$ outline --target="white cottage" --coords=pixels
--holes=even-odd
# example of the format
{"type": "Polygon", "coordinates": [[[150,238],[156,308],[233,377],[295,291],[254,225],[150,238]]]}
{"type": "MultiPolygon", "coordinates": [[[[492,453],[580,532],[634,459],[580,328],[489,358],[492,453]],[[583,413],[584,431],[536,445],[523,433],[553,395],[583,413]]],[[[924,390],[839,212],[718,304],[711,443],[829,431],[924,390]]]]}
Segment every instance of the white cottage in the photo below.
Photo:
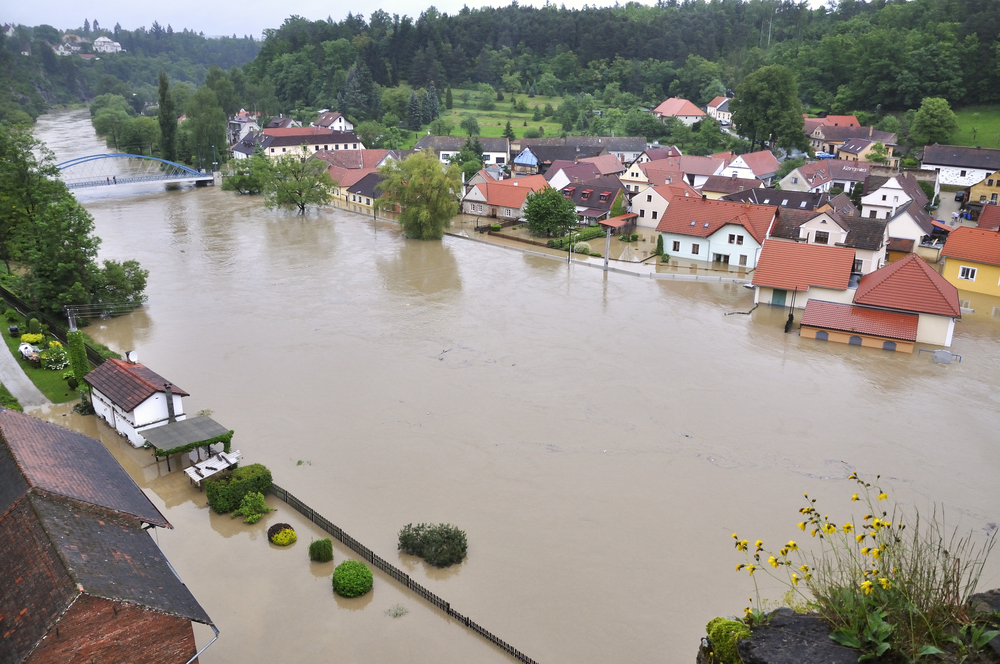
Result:
{"type": "Polygon", "coordinates": [[[140,431],[186,418],[182,398],[190,394],[138,362],[109,359],[86,375],[84,379],[91,387],[93,405],[96,413],[121,435],[127,438],[134,447],[143,447],[145,440],[140,431]]]}
{"type": "Polygon", "coordinates": [[[925,147],[921,164],[923,170],[937,171],[940,184],[969,187],[978,183],[1000,168],[1000,149],[943,145],[934,144],[925,147]]]}
{"type": "MultiPolygon", "coordinates": [[[[662,235],[664,250],[671,258],[688,259],[725,264],[735,267],[755,268],[762,244],[770,232],[775,219],[777,207],[678,196],[674,196],[670,201],[656,229],[662,235]]],[[[637,206],[633,198],[633,212],[637,206]]]]}

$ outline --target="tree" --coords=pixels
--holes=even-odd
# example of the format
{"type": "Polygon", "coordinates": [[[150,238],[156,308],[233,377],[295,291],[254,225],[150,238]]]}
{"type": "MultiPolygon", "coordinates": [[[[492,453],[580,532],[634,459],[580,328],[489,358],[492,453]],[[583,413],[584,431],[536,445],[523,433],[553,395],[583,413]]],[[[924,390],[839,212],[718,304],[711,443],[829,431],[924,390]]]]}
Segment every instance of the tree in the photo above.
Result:
{"type": "Polygon", "coordinates": [[[167,161],[176,162],[176,146],[177,118],[166,72],[161,70],[159,74],[159,109],[157,118],[160,128],[160,156],[167,161]]]}
{"type": "Polygon", "coordinates": [[[440,239],[459,209],[457,197],[462,188],[458,167],[452,163],[444,170],[433,150],[427,150],[411,155],[402,161],[392,160],[378,170],[385,179],[377,187],[383,194],[378,200],[379,208],[391,210],[400,207],[399,223],[406,237],[417,239],[440,239]]]}
{"type": "Polygon", "coordinates": [[[925,98],[916,112],[911,128],[911,134],[914,141],[918,144],[946,143],[949,139],[959,128],[956,117],[946,100],[941,98],[925,98]]]}
{"type": "Polygon", "coordinates": [[[265,155],[256,153],[247,159],[237,159],[232,162],[232,171],[223,179],[222,186],[223,190],[230,191],[236,191],[240,193],[249,195],[262,193],[270,178],[271,164],[269,159],[265,155]]]}
{"type": "Polygon", "coordinates": [[[576,209],[572,200],[563,196],[560,192],[547,185],[542,191],[528,193],[526,198],[525,209],[528,231],[537,236],[563,236],[577,224],[576,209]]]}
{"type": "Polygon", "coordinates": [[[433,79],[422,100],[422,112],[424,124],[428,124],[437,118],[440,114],[439,102],[433,79]]]}
{"type": "Polygon", "coordinates": [[[421,105],[418,97],[415,91],[411,91],[407,109],[407,127],[414,131],[419,130],[422,124],[422,118],[421,105]]]}
{"type": "Polygon", "coordinates": [[[884,164],[888,161],[888,151],[885,145],[881,141],[876,141],[872,147],[868,156],[867,161],[875,163],[884,164]]]}
{"type": "Polygon", "coordinates": [[[205,163],[215,160],[224,161],[227,146],[226,135],[227,118],[211,88],[202,85],[186,104],[186,120],[181,126],[181,136],[184,149],[183,159],[193,164],[197,158],[199,168],[205,163]],[[213,145],[215,149],[215,157],[213,157],[213,145]]]}
{"type": "Polygon", "coordinates": [[[808,149],[808,142],[803,130],[804,124],[802,108],[794,75],[790,70],[782,65],[770,65],[759,69],[746,77],[737,89],[735,98],[730,102],[733,124],[739,134],[750,139],[752,148],[767,143],[787,148],[808,149]]]}
{"type": "Polygon", "coordinates": [[[32,227],[35,217],[48,201],[57,196],[60,183],[53,154],[27,130],[14,129],[0,125],[0,258],[4,261],[8,275],[11,271],[11,261],[18,259],[22,248],[22,240],[32,227]]]}
{"type": "Polygon", "coordinates": [[[216,96],[219,105],[223,110],[227,117],[233,116],[239,108],[239,103],[233,83],[227,73],[217,66],[214,65],[210,67],[205,79],[205,85],[212,89],[216,96]]]}
{"type": "Polygon", "coordinates": [[[319,206],[328,204],[332,198],[331,190],[335,185],[328,172],[326,162],[319,159],[309,158],[303,159],[294,155],[285,155],[271,165],[270,174],[265,185],[265,202],[268,207],[297,209],[300,214],[304,214],[308,206],[319,206]]]}
{"type": "Polygon", "coordinates": [[[453,107],[453,99],[452,90],[449,85],[446,92],[445,105],[446,109],[450,111],[453,107]]]}
{"type": "Polygon", "coordinates": [[[627,204],[628,206],[627,198],[623,191],[619,191],[610,209],[610,217],[617,217],[625,214],[627,210],[627,204]]]}
{"type": "Polygon", "coordinates": [[[430,123],[430,128],[431,134],[437,136],[450,136],[455,127],[454,123],[448,121],[443,118],[439,118],[430,123]]]}
{"type": "Polygon", "coordinates": [[[470,137],[481,133],[477,119],[473,115],[468,115],[461,121],[460,126],[470,137]]]}
{"type": "Polygon", "coordinates": [[[503,133],[503,137],[509,139],[507,140],[513,141],[517,139],[512,128],[510,121],[508,119],[503,133]]]}

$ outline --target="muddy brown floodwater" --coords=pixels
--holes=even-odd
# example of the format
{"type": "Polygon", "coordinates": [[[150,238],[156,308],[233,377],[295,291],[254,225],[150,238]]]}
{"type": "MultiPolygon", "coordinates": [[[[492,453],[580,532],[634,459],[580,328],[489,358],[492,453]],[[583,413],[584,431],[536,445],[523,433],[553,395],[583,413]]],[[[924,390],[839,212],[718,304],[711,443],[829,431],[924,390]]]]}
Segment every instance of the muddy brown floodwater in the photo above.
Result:
{"type": "MultiPolygon", "coordinates": [[[[189,391],[188,413],[210,407],[248,460],[269,465],[277,482],[452,603],[454,607],[542,663],[691,662],[709,618],[740,613],[753,588],[749,578],[736,572],[731,532],[776,543],[795,537],[803,491],[819,498],[822,511],[841,521],[850,516],[851,472],[881,473],[894,498],[924,512],[943,504],[950,523],[984,538],[998,520],[1000,359],[998,301],[977,300],[976,311],[957,324],[954,348],[962,363],[933,365],[927,354],[905,355],[805,339],[781,331],[786,312],[764,307],[749,315],[725,315],[752,308],[752,292],[736,284],[665,281],[614,274],[454,238],[433,242],[405,241],[393,226],[333,208],[302,217],[264,209],[261,200],[209,188],[172,191],[118,188],[79,193],[103,239],[102,258],[137,258],[150,272],[147,306],[132,315],[92,325],[89,333],[119,350],[136,349],[142,361],[189,391]],[[396,552],[396,532],[409,522],[451,522],[467,531],[471,553],[462,565],[442,572],[396,552]]],[[[380,575],[373,595],[361,601],[337,601],[329,591],[329,566],[309,566],[304,551],[311,537],[321,537],[285,506],[253,527],[209,512],[185,478],[122,445],[103,425],[52,408],[47,416],[101,436],[177,528],[156,533],[162,549],[223,632],[202,662],[298,661],[504,662],[508,657],[380,575]],[[262,532],[277,519],[295,523],[301,538],[291,551],[274,550],[262,532]],[[398,602],[411,613],[393,620],[383,612],[398,602]]],[[[35,133],[63,158],[106,150],[93,136],[86,110],[41,117],[35,133]]],[[[983,588],[1000,586],[1000,564],[995,556],[984,573],[983,588]]],[[[765,582],[764,595],[776,599],[781,589],[765,582]]]]}

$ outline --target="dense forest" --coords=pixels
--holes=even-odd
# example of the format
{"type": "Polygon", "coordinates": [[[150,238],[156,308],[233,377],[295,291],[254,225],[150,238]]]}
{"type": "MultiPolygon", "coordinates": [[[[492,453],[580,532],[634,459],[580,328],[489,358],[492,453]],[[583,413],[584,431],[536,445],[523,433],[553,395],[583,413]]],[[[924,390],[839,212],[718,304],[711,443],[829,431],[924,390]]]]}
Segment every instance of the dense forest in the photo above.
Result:
{"type": "MultiPolygon", "coordinates": [[[[62,31],[47,25],[32,27],[18,26],[11,38],[0,33],[0,120],[14,124],[30,122],[52,105],[84,102],[98,95],[128,90],[129,96],[135,95],[135,104],[155,102],[158,73],[164,69],[173,80],[189,82],[193,86],[201,85],[210,67],[229,68],[242,65],[253,59],[260,47],[260,42],[248,37],[207,38],[189,30],[175,31],[169,25],[165,28],[154,22],[150,29],[125,30],[118,24],[112,30],[101,29],[96,19],[92,25],[88,19],[83,28],[62,31]],[[106,36],[120,43],[126,52],[101,56],[89,61],[76,57],[57,57],[52,47],[61,43],[67,34],[77,35],[91,42],[98,37],[106,36]]],[[[81,41],[81,53],[91,53],[90,44],[81,41]]]]}

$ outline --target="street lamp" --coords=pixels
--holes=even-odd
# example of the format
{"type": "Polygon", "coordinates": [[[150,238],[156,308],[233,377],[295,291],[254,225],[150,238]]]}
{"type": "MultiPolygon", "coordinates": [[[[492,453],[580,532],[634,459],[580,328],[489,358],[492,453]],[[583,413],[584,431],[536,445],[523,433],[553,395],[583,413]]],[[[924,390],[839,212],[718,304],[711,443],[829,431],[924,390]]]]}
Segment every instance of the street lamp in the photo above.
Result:
{"type": "Polygon", "coordinates": [[[216,152],[215,147],[216,146],[212,145],[213,153],[213,172],[217,171],[217,165],[218,165],[216,152]]]}

